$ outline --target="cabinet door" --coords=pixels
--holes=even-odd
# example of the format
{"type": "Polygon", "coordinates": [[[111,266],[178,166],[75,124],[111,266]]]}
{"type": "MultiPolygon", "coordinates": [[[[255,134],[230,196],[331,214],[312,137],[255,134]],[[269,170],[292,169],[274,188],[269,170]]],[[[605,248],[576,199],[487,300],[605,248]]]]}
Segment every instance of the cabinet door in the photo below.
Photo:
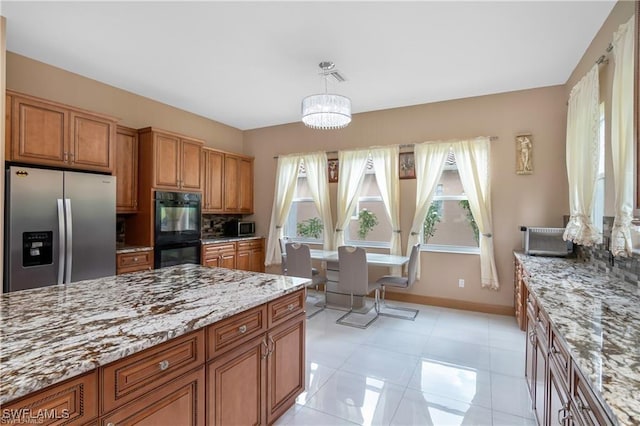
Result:
{"type": "Polygon", "coordinates": [[[546,388],[547,380],[546,382],[547,362],[546,349],[542,341],[536,335],[536,340],[535,349],[536,353],[535,358],[535,397],[534,410],[539,424],[545,424],[545,408],[546,388]]]}
{"type": "Polygon", "coordinates": [[[241,158],[238,161],[238,171],[239,191],[238,208],[241,213],[253,213],[253,162],[251,159],[241,158]]]}
{"type": "Polygon", "coordinates": [[[71,137],[70,162],[72,166],[85,170],[92,170],[112,173],[115,145],[115,123],[109,120],[75,111],[71,111],[71,137]]]}
{"type": "Polygon", "coordinates": [[[111,424],[144,426],[161,425],[167,424],[191,426],[203,426],[205,422],[205,375],[204,366],[181,377],[150,392],[106,416],[101,419],[101,425],[107,425],[111,424]]]}
{"type": "Polygon", "coordinates": [[[224,170],[224,212],[239,212],[240,204],[240,183],[238,180],[239,158],[234,156],[225,155],[224,170]]]}
{"type": "Polygon", "coordinates": [[[244,250],[242,251],[238,251],[236,255],[236,269],[240,270],[249,271],[251,270],[251,250],[244,250]]]}
{"type": "Polygon", "coordinates": [[[533,401],[535,401],[535,358],[536,352],[535,321],[528,310],[528,315],[526,335],[526,352],[525,373],[525,377],[533,407],[533,401]]]}
{"type": "Polygon", "coordinates": [[[219,266],[225,268],[232,269],[236,269],[236,256],[235,252],[224,252],[226,253],[221,253],[220,257],[219,266]]]}
{"type": "Polygon", "coordinates": [[[116,150],[115,173],[117,178],[116,209],[116,213],[133,213],[137,211],[137,195],[138,143],[138,136],[135,130],[122,127],[118,127],[116,137],[116,150]]]}
{"type": "Polygon", "coordinates": [[[12,133],[11,131],[12,127],[12,123],[11,119],[12,117],[12,109],[13,101],[12,96],[7,94],[5,104],[5,158],[10,161],[11,157],[11,147],[12,141],[11,137],[12,133]]]}
{"type": "Polygon", "coordinates": [[[266,392],[266,364],[267,346],[264,334],[215,359],[208,366],[207,401],[207,424],[223,426],[228,425],[256,425],[265,424],[265,408],[263,396],[266,392]]]}
{"type": "Polygon", "coordinates": [[[179,185],[181,189],[195,191],[201,191],[202,176],[201,174],[202,160],[202,143],[185,139],[181,139],[181,153],[180,176],[180,181],[179,185]]]}
{"type": "Polygon", "coordinates": [[[69,158],[69,113],[67,109],[46,103],[28,99],[24,99],[14,95],[12,113],[13,117],[12,130],[12,144],[11,154],[6,160],[35,164],[59,166],[67,166],[69,158]]]}
{"type": "Polygon", "coordinates": [[[174,189],[179,189],[181,153],[181,143],[178,137],[154,132],[154,186],[159,188],[174,189]]]}
{"type": "Polygon", "coordinates": [[[268,337],[270,351],[267,359],[268,363],[267,416],[267,423],[271,423],[295,403],[295,399],[305,388],[305,315],[301,314],[270,331],[268,337]]]}
{"type": "Polygon", "coordinates": [[[567,392],[559,379],[560,377],[554,363],[550,363],[549,368],[549,394],[547,402],[548,420],[548,424],[551,426],[564,426],[570,424],[572,424],[570,419],[572,415],[569,403],[568,391],[567,392]]]}
{"type": "Polygon", "coordinates": [[[250,261],[249,270],[255,272],[265,272],[264,257],[264,247],[260,246],[253,249],[250,254],[250,261]]]}
{"type": "Polygon", "coordinates": [[[209,212],[213,213],[220,212],[224,210],[223,198],[224,190],[223,186],[224,182],[223,176],[224,172],[224,154],[220,152],[210,150],[206,150],[205,165],[205,172],[204,170],[205,179],[203,191],[205,203],[204,202],[203,212],[209,212]]]}

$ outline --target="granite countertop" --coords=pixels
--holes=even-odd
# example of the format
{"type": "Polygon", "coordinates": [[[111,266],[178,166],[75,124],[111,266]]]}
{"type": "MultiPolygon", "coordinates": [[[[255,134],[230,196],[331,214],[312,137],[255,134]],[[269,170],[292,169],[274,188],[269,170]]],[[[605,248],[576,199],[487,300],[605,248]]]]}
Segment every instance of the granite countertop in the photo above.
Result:
{"type": "Polygon", "coordinates": [[[265,238],[261,236],[253,236],[251,237],[220,237],[204,238],[201,240],[203,245],[204,244],[212,244],[216,243],[229,242],[249,240],[260,239],[265,238]]]}
{"type": "Polygon", "coordinates": [[[527,256],[516,252],[516,257],[521,261],[527,274],[527,285],[560,334],[580,370],[591,383],[591,387],[609,411],[610,416],[622,424],[640,424],[640,286],[622,281],[597,270],[593,265],[575,260],[558,258],[527,256]]]}
{"type": "Polygon", "coordinates": [[[218,321],[304,287],[307,279],[195,265],[182,265],[161,269],[3,294],[0,300],[0,404],[4,403],[83,373],[218,321]]]}
{"type": "Polygon", "coordinates": [[[117,246],[116,249],[116,253],[119,254],[130,253],[139,252],[152,251],[154,247],[140,246],[132,246],[124,245],[122,246],[117,246]]]}

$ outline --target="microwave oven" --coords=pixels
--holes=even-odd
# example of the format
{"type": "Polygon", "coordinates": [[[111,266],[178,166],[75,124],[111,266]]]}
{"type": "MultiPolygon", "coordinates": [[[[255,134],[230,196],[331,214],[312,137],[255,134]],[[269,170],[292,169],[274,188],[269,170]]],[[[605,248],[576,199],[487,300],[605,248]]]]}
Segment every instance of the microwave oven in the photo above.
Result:
{"type": "Polygon", "coordinates": [[[245,221],[234,220],[230,221],[227,221],[224,226],[224,235],[230,237],[247,237],[255,235],[255,222],[251,221],[245,221]]]}
{"type": "Polygon", "coordinates": [[[524,253],[528,255],[549,256],[557,256],[562,257],[570,255],[573,251],[573,243],[570,241],[564,241],[563,238],[565,228],[537,227],[520,227],[524,233],[523,238],[524,253]]]}

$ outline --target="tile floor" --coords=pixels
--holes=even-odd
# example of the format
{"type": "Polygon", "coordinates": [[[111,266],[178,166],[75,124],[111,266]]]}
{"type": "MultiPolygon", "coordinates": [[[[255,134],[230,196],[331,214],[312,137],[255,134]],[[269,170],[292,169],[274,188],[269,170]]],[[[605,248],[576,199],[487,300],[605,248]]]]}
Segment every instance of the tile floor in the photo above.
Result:
{"type": "MultiPolygon", "coordinates": [[[[535,425],[524,378],[524,362],[525,334],[517,328],[515,318],[427,306],[403,304],[420,309],[420,313],[414,322],[382,316],[366,330],[334,324],[343,311],[325,310],[307,321],[307,391],[299,396],[296,404],[277,421],[276,425],[346,425],[350,424],[381,425],[535,425]]],[[[308,312],[316,309],[309,305],[308,312]]]]}

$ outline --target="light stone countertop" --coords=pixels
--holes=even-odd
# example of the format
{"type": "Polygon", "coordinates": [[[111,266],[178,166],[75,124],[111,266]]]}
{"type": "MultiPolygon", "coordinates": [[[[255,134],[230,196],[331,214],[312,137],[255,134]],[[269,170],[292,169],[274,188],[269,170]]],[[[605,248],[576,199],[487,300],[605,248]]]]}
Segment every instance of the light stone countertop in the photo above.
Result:
{"type": "Polygon", "coordinates": [[[302,288],[310,280],[299,278],[219,268],[210,268],[189,264],[142,272],[3,294],[0,301],[0,404],[4,403],[89,371],[132,354],[209,325],[227,317],[265,303],[302,288]]]}
{"type": "Polygon", "coordinates": [[[242,241],[260,239],[265,238],[261,236],[253,236],[251,237],[222,237],[204,238],[201,240],[203,244],[207,245],[208,244],[222,243],[227,242],[242,241]]]}
{"type": "Polygon", "coordinates": [[[527,286],[558,331],[583,375],[589,380],[596,396],[603,402],[611,418],[624,425],[640,424],[640,286],[622,281],[597,270],[590,264],[570,259],[530,256],[516,252],[516,257],[521,260],[525,270],[527,286]]]}

